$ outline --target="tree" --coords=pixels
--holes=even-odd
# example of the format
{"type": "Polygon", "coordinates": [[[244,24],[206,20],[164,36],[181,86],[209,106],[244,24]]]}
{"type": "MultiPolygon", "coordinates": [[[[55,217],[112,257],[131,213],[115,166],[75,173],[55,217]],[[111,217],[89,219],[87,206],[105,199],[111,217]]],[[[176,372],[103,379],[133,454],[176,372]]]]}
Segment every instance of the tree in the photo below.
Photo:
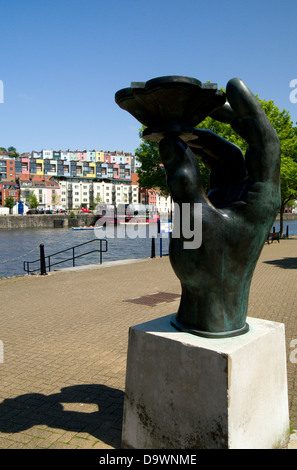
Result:
{"type": "Polygon", "coordinates": [[[38,207],[39,203],[37,197],[33,191],[31,191],[27,199],[28,205],[29,203],[30,208],[34,209],[38,207]]]}
{"type": "Polygon", "coordinates": [[[5,207],[9,208],[10,214],[12,211],[13,206],[14,208],[15,202],[15,201],[13,197],[12,196],[8,196],[5,200],[5,207]]]}
{"type": "Polygon", "coordinates": [[[10,157],[15,157],[19,156],[19,153],[17,153],[16,148],[12,146],[10,146],[9,148],[8,146],[7,152],[8,152],[10,157]]]}
{"type": "Polygon", "coordinates": [[[51,199],[51,203],[54,207],[55,209],[55,206],[61,204],[61,199],[60,195],[58,195],[52,191],[51,199]]]}
{"type": "Polygon", "coordinates": [[[285,110],[281,111],[272,101],[265,101],[258,98],[258,99],[270,121],[277,133],[280,141],[281,147],[281,153],[282,157],[288,157],[292,158],[297,163],[297,128],[292,121],[289,113],[285,110]]]}
{"type": "Polygon", "coordinates": [[[93,198],[93,202],[90,205],[90,210],[95,210],[96,206],[102,202],[102,198],[101,198],[100,194],[97,194],[95,198],[93,198]]]}
{"type": "MultiPolygon", "coordinates": [[[[169,194],[169,190],[166,183],[166,173],[163,166],[159,153],[158,148],[158,144],[147,140],[143,140],[140,145],[135,151],[135,155],[136,155],[141,165],[137,172],[138,174],[138,182],[140,187],[146,189],[159,189],[162,193],[167,195],[169,194]]],[[[140,137],[144,128],[144,127],[140,129],[140,137]]]]}

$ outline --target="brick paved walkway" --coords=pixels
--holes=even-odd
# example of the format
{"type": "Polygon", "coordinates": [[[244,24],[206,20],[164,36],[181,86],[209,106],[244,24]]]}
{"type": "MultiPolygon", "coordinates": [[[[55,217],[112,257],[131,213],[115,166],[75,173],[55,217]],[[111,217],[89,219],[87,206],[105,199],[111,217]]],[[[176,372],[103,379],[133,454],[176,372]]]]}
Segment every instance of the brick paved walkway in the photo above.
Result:
{"type": "MultiPolygon", "coordinates": [[[[0,448],[108,449],[120,447],[122,413],[124,393],[128,330],[130,326],[175,312],[178,306],[178,299],[163,303],[157,306],[139,304],[125,301],[132,298],[159,292],[180,293],[180,285],[171,268],[168,257],[122,264],[106,264],[95,269],[57,272],[46,276],[29,276],[0,280],[1,313],[0,318],[0,338],[4,346],[4,361],[0,366],[0,448]]],[[[291,424],[293,429],[297,429],[297,365],[290,361],[291,341],[297,338],[297,239],[290,239],[264,247],[252,283],[248,315],[285,323],[286,329],[289,400],[291,424]]]]}

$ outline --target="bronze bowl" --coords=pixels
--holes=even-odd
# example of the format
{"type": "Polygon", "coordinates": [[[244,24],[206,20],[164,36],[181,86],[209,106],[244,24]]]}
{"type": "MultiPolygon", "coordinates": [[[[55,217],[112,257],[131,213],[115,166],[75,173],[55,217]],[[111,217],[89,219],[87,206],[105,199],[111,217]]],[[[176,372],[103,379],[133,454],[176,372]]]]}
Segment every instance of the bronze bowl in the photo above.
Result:
{"type": "Polygon", "coordinates": [[[121,108],[127,111],[146,127],[142,135],[143,138],[151,141],[159,142],[166,134],[175,133],[179,135],[183,140],[187,141],[193,139],[193,129],[209,115],[221,107],[226,102],[226,96],[224,92],[217,89],[217,85],[213,83],[203,83],[194,78],[179,76],[165,76],[152,79],[146,82],[132,82],[130,88],[125,88],[118,91],[115,95],[115,101],[121,108]]]}

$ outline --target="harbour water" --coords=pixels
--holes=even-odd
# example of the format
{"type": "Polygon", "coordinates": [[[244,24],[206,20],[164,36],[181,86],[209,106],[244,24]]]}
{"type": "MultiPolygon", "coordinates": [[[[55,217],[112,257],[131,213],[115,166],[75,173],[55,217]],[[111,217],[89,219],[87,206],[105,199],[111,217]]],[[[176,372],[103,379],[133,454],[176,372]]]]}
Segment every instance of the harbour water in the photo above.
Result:
{"type": "MultiPolygon", "coordinates": [[[[45,256],[97,238],[93,231],[75,231],[71,229],[62,228],[58,229],[26,229],[4,230],[0,230],[0,279],[9,277],[26,275],[23,266],[24,261],[33,261],[40,258],[40,244],[44,245],[45,256]]],[[[143,238],[139,236],[134,238],[127,236],[124,238],[117,238],[115,230],[115,237],[107,239],[108,243],[108,251],[102,255],[103,262],[125,259],[146,258],[151,256],[152,239],[149,235],[149,227],[146,226],[146,236],[143,238]]],[[[155,242],[155,248],[156,256],[160,256],[160,247],[162,250],[162,254],[167,256],[168,252],[169,241],[168,234],[162,234],[162,243],[160,243],[160,234],[155,242]]],[[[99,263],[99,253],[93,253],[86,256],[78,258],[75,262],[77,266],[99,263]]],[[[284,221],[284,234],[288,225],[289,230],[289,236],[297,235],[297,220],[284,221]]],[[[72,266],[72,260],[58,265],[57,268],[69,267],[72,266]]],[[[87,245],[86,249],[83,246],[77,254],[94,249],[87,245]]],[[[70,251],[59,258],[61,260],[71,256],[70,251]]],[[[275,222],[274,226],[276,231],[279,231],[279,222],[275,222]]]]}
{"type": "MultiPolygon", "coordinates": [[[[283,231],[285,236],[287,228],[288,226],[288,233],[289,237],[292,236],[296,236],[297,234],[297,220],[284,220],[283,225],[283,231]]],[[[274,227],[276,232],[278,232],[280,229],[280,225],[279,221],[276,221],[273,226],[274,227]]]]}
{"type": "MultiPolygon", "coordinates": [[[[40,255],[40,244],[44,245],[45,256],[64,250],[91,240],[99,240],[101,230],[96,237],[93,230],[83,230],[79,231],[66,228],[58,228],[54,229],[26,229],[4,230],[0,230],[0,279],[15,276],[26,275],[23,265],[24,261],[33,261],[39,259],[40,255]]],[[[115,228],[114,237],[107,237],[108,247],[108,251],[102,254],[102,260],[103,262],[125,259],[146,258],[151,256],[152,239],[149,236],[149,227],[145,226],[141,228],[146,231],[146,236],[143,238],[139,236],[134,238],[127,236],[118,238],[115,228]]],[[[75,260],[75,265],[79,266],[91,264],[96,264],[100,262],[99,253],[94,253],[81,257],[75,260]]],[[[98,247],[99,243],[94,242],[83,247],[76,249],[76,254],[82,254],[92,250],[98,247]]],[[[167,234],[162,234],[162,240],[161,245],[162,251],[162,255],[168,255],[168,250],[169,240],[167,234]]],[[[160,256],[160,234],[155,241],[155,250],[156,256],[160,256]]],[[[72,250],[57,257],[54,261],[63,260],[72,256],[72,250]]],[[[73,266],[72,261],[68,261],[57,266],[59,269],[73,266]]],[[[39,263],[37,263],[31,267],[36,269],[39,263]]],[[[143,235],[142,231],[139,235],[143,235]]]]}

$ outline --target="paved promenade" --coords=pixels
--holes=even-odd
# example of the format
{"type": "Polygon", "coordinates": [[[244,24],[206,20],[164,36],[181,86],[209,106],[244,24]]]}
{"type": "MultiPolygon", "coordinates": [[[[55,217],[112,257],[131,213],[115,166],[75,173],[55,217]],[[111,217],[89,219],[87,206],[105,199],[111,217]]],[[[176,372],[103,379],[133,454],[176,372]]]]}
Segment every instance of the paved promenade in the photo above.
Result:
{"type": "MultiPolygon", "coordinates": [[[[120,444],[125,381],[126,359],[129,327],[176,311],[180,301],[169,296],[161,296],[159,305],[154,305],[148,296],[146,305],[128,300],[160,292],[180,295],[180,286],[167,257],[122,263],[106,263],[93,269],[64,270],[44,276],[27,276],[1,280],[0,285],[1,312],[0,317],[0,339],[3,343],[4,359],[0,366],[0,449],[32,448],[75,449],[120,449],[120,444]]],[[[265,246],[255,272],[251,288],[248,316],[285,323],[286,329],[289,402],[291,425],[293,429],[297,430],[297,364],[293,363],[291,341],[297,338],[297,239],[288,239],[265,246]]],[[[292,439],[290,446],[296,448],[297,439],[292,439]]]]}

